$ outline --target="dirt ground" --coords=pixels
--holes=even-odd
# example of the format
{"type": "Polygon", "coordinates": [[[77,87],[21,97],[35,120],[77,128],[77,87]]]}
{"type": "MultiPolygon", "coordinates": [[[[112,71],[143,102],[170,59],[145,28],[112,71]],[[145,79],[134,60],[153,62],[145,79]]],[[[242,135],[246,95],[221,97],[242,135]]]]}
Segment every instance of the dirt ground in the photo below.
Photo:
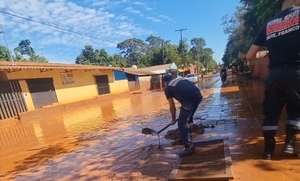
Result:
{"type": "MultiPolygon", "coordinates": [[[[175,124],[161,133],[159,137],[155,135],[144,135],[141,131],[146,127],[158,130],[162,128],[170,122],[170,115],[168,109],[168,104],[162,92],[157,91],[111,97],[101,98],[82,103],[83,107],[79,105],[72,105],[63,112],[57,111],[62,109],[48,108],[44,111],[33,113],[22,120],[3,120],[0,125],[0,142],[1,146],[0,171],[0,180],[79,180],[109,180],[113,181],[162,180],[167,180],[171,172],[179,163],[178,153],[184,148],[180,145],[176,144],[165,135],[169,132],[178,128],[175,124]]],[[[231,77],[223,86],[218,76],[203,80],[199,85],[205,97],[194,116],[194,123],[204,126],[204,132],[200,134],[193,134],[194,141],[199,141],[209,138],[223,139],[228,141],[230,150],[234,180],[249,181],[300,181],[300,165],[299,158],[281,153],[284,137],[284,115],[282,118],[278,135],[276,151],[273,160],[262,160],[261,155],[263,147],[263,142],[260,125],[262,120],[261,109],[263,87],[262,82],[255,80],[246,80],[242,78],[231,77]]]]}

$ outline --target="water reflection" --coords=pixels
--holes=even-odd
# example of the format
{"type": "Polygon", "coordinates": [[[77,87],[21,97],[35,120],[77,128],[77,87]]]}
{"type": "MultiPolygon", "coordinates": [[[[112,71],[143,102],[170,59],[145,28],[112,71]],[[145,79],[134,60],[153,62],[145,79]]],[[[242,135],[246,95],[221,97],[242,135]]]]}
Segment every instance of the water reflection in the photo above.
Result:
{"type": "MultiPolygon", "coordinates": [[[[39,119],[17,122],[0,122],[1,149],[6,150],[6,157],[1,156],[1,173],[12,169],[16,174],[10,173],[12,179],[17,175],[17,180],[165,180],[178,160],[177,153],[183,148],[170,146],[170,141],[165,139],[161,136],[162,149],[158,149],[158,136],[142,135],[141,128],[148,127],[158,130],[170,122],[170,115],[168,109],[168,104],[163,92],[148,92],[146,93],[124,96],[105,101],[101,99],[93,105],[86,106],[82,109],[74,110],[54,115],[43,115],[39,119]],[[8,152],[9,149],[18,151],[8,152]],[[26,168],[32,168],[25,171],[26,168]]],[[[234,170],[238,170],[238,179],[245,180],[249,177],[249,167],[255,174],[252,180],[260,180],[266,178],[273,180],[277,178],[274,173],[282,177],[282,172],[289,174],[291,165],[298,165],[297,161],[284,160],[284,164],[276,165],[277,172],[261,172],[272,164],[261,161],[258,155],[262,149],[263,145],[261,135],[260,126],[257,121],[258,116],[255,107],[261,103],[257,97],[261,97],[261,85],[235,81],[229,76],[228,82],[222,85],[218,77],[203,79],[199,86],[206,95],[195,115],[195,122],[205,125],[215,124],[214,128],[205,129],[205,134],[200,138],[225,138],[231,145],[230,151],[233,159],[234,170]]],[[[297,174],[293,174],[294,178],[284,176],[283,180],[300,178],[297,174]]],[[[300,173],[298,167],[294,167],[294,173],[300,173]]],[[[178,126],[171,126],[170,129],[174,129],[178,126]]]]}
{"type": "MultiPolygon", "coordinates": [[[[34,154],[38,155],[41,150],[48,150],[53,147],[59,147],[64,149],[64,153],[69,150],[73,150],[78,146],[78,142],[95,140],[99,140],[103,146],[107,146],[114,147],[116,153],[120,154],[125,149],[129,149],[132,147],[145,144],[145,141],[151,140],[157,143],[157,137],[146,137],[142,134],[144,141],[139,138],[134,139],[140,132],[142,127],[150,127],[158,130],[170,122],[169,106],[163,92],[159,91],[157,92],[145,92],[141,94],[135,94],[123,96],[106,100],[100,98],[91,105],[53,115],[41,115],[38,119],[30,120],[23,120],[17,123],[15,122],[10,126],[3,126],[0,132],[2,156],[0,160],[2,163],[9,162],[5,168],[1,167],[1,173],[17,167],[17,162],[25,159],[34,154]],[[85,138],[85,133],[93,133],[94,137],[89,136],[85,138]]],[[[221,83],[218,76],[201,79],[199,86],[209,97],[206,103],[210,104],[210,111],[218,112],[221,107],[213,107],[216,102],[212,100],[218,99],[219,103],[224,105],[224,111],[214,115],[220,118],[226,114],[230,114],[230,109],[228,99],[232,99],[232,97],[228,97],[228,93],[240,91],[237,86],[227,86],[221,87],[221,83]],[[220,93],[224,93],[225,96],[220,98],[220,93]]],[[[63,152],[50,152],[53,154],[63,152]]],[[[167,140],[162,140],[163,144],[167,140]]],[[[8,123],[2,122],[4,125],[8,123]]]]}
{"type": "Polygon", "coordinates": [[[63,126],[65,127],[66,131],[69,135],[70,136],[76,136],[85,132],[89,132],[96,128],[100,126],[102,122],[102,110],[98,107],[89,107],[84,109],[71,112],[63,115],[63,126]]]}
{"type": "MultiPolygon", "coordinates": [[[[87,106],[83,108],[55,114],[56,115],[41,115],[38,119],[26,120],[22,120],[18,122],[14,121],[2,121],[0,126],[1,126],[0,136],[1,156],[0,160],[2,165],[8,161],[12,164],[6,164],[5,168],[1,167],[0,173],[12,168],[16,162],[25,158],[30,154],[27,150],[31,150],[45,148],[50,145],[63,143],[78,139],[83,134],[92,132],[96,130],[102,130],[107,131],[112,129],[109,123],[123,120],[130,120],[136,116],[146,115],[152,112],[156,112],[162,109],[166,103],[166,100],[162,92],[152,92],[120,97],[115,99],[102,101],[101,100],[93,105],[87,106]]],[[[123,123],[122,126],[131,126],[132,122],[128,121],[128,123],[123,123]]]]}
{"type": "Polygon", "coordinates": [[[37,142],[37,140],[35,132],[35,126],[34,126],[30,124],[18,124],[18,123],[7,126],[2,125],[4,124],[2,121],[1,126],[0,136],[1,152],[2,157],[5,152],[5,148],[10,149],[8,148],[13,148],[17,145],[22,146],[26,145],[28,143],[33,143],[37,142]]]}

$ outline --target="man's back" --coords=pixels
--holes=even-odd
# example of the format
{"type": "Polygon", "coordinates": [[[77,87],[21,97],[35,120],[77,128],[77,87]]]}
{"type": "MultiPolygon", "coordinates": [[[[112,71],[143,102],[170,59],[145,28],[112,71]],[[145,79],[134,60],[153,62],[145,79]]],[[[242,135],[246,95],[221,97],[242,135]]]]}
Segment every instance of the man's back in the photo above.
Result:
{"type": "Polygon", "coordinates": [[[173,98],[182,103],[185,101],[188,101],[193,100],[193,96],[196,94],[201,94],[199,89],[193,84],[189,81],[184,79],[178,78],[177,78],[168,83],[168,84],[165,90],[166,99],[173,98]]]}

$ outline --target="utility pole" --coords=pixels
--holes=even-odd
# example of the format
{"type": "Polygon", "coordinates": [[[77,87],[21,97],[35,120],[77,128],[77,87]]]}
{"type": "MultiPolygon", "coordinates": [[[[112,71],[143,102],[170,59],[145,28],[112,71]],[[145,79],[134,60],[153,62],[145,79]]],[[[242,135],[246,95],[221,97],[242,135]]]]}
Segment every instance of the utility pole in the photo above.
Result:
{"type": "Polygon", "coordinates": [[[163,64],[165,64],[164,57],[164,40],[162,40],[162,56],[163,64]]]}
{"type": "Polygon", "coordinates": [[[14,65],[14,61],[11,54],[6,40],[5,33],[3,29],[1,23],[0,25],[0,29],[1,27],[0,33],[4,34],[3,35],[4,40],[6,44],[6,48],[7,47],[10,58],[12,65],[14,65]]]}
{"type": "Polygon", "coordinates": [[[182,44],[182,31],[184,31],[188,29],[186,28],[184,29],[179,29],[174,31],[179,31],[180,33],[180,34],[181,40],[180,38],[182,44]]]}
{"type": "Polygon", "coordinates": [[[182,61],[182,66],[183,64],[183,59],[182,52],[183,52],[182,48],[183,50],[182,46],[183,42],[182,37],[182,31],[188,30],[187,29],[187,28],[183,29],[179,29],[174,31],[179,31],[180,33],[180,48],[179,46],[180,50],[180,54],[182,61]]]}

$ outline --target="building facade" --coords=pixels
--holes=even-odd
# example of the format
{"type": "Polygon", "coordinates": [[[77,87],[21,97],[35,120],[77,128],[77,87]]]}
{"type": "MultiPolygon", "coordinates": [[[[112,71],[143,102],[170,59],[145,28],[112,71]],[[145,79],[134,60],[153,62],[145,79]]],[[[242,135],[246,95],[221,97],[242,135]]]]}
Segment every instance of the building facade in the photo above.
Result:
{"type": "Polygon", "coordinates": [[[9,62],[1,61],[0,66],[0,120],[16,116],[23,112],[30,111],[57,104],[65,104],[90,99],[107,94],[119,94],[129,92],[128,80],[127,79],[126,74],[117,68],[100,66],[91,66],[71,64],[58,64],[40,63],[16,62],[13,64],[9,62]]]}

